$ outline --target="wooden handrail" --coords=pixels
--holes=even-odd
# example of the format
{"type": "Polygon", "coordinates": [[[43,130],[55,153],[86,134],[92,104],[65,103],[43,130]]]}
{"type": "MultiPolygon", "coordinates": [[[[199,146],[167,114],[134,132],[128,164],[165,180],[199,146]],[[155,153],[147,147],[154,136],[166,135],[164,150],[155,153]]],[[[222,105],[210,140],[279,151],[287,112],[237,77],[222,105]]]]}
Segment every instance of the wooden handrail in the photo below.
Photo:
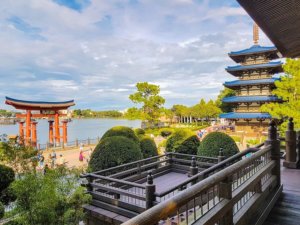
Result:
{"type": "Polygon", "coordinates": [[[179,193],[171,198],[155,206],[124,223],[124,225],[142,225],[157,224],[160,220],[165,218],[175,213],[177,209],[183,206],[193,199],[195,196],[199,195],[204,191],[213,186],[223,181],[228,177],[239,171],[249,164],[265,154],[271,150],[271,146],[269,145],[247,158],[232,165],[228,167],[224,170],[220,171],[192,186],[186,191],[179,193]]]}

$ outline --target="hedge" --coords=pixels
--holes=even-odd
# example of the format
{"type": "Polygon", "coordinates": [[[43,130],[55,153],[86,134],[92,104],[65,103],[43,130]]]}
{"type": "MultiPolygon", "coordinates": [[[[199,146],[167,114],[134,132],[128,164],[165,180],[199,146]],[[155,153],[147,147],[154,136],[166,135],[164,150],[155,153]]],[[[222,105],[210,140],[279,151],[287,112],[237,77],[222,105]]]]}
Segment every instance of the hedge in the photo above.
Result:
{"type": "Polygon", "coordinates": [[[140,128],[136,128],[135,130],[134,128],[134,133],[137,134],[135,135],[139,137],[145,135],[145,133],[146,133],[144,129],[140,128]]]}
{"type": "Polygon", "coordinates": [[[142,151],[143,158],[147,158],[151,157],[159,155],[158,154],[158,152],[157,147],[153,139],[149,137],[143,137],[140,141],[141,153],[142,151]]]}
{"type": "Polygon", "coordinates": [[[174,131],[173,129],[169,128],[163,128],[161,129],[160,130],[160,135],[163,137],[167,137],[171,135],[174,131]]]}
{"type": "Polygon", "coordinates": [[[15,174],[12,168],[8,167],[9,166],[1,165],[0,163],[0,196],[3,190],[4,191],[10,184],[12,182],[15,180],[15,174]]]}
{"type": "Polygon", "coordinates": [[[101,139],[102,140],[108,137],[119,136],[127,137],[128,138],[132,140],[137,143],[139,143],[139,140],[137,136],[134,131],[130,128],[125,126],[115,126],[105,132],[101,139]]]}
{"type": "Polygon", "coordinates": [[[198,151],[198,155],[203,156],[214,157],[218,157],[220,148],[223,148],[224,155],[225,157],[229,157],[239,152],[239,151],[238,147],[233,139],[228,135],[224,133],[218,132],[212,132],[205,136],[201,143],[198,151]]]}
{"type": "Polygon", "coordinates": [[[166,147],[166,151],[169,152],[174,152],[186,154],[191,154],[196,155],[200,142],[196,135],[192,132],[186,129],[181,129],[174,131],[174,132],[167,140],[166,147]]]}
{"type": "Polygon", "coordinates": [[[101,170],[112,167],[138,160],[142,159],[142,155],[141,150],[139,145],[131,139],[121,136],[114,136],[112,137],[108,137],[101,140],[96,147],[91,156],[91,159],[89,163],[89,171],[96,171],[101,170]]]}

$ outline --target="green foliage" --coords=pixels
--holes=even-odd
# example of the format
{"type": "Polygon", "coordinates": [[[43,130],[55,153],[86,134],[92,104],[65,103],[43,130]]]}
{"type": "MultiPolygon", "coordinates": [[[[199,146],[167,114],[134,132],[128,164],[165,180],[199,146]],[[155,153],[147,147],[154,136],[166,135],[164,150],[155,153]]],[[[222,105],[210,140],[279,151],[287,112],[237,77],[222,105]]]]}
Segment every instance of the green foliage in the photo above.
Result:
{"type": "Polygon", "coordinates": [[[135,134],[139,137],[140,137],[146,134],[145,130],[140,128],[135,128],[137,129],[134,129],[135,134]]]}
{"type": "Polygon", "coordinates": [[[93,171],[97,171],[127,163],[141,159],[142,159],[142,155],[140,147],[138,143],[126,137],[120,136],[111,136],[113,137],[108,137],[101,140],[96,147],[91,156],[91,159],[89,163],[89,170],[93,171]]]}
{"type": "Polygon", "coordinates": [[[34,225],[42,224],[53,225],[77,224],[84,219],[84,215],[82,207],[83,204],[87,204],[90,200],[90,196],[85,194],[84,188],[78,185],[78,178],[68,171],[49,170],[45,176],[37,173],[26,173],[12,184],[13,189],[17,197],[15,204],[19,214],[16,222],[19,222],[19,224],[34,225]],[[74,211],[71,218],[70,215],[70,211],[74,211]]]}
{"type": "Polygon", "coordinates": [[[144,115],[143,111],[135,107],[131,107],[133,108],[129,108],[125,113],[124,116],[126,119],[133,120],[139,119],[142,120],[144,119],[144,115]]]}
{"type": "Polygon", "coordinates": [[[89,109],[74,109],[73,112],[72,116],[75,117],[93,118],[119,118],[123,116],[124,115],[120,112],[115,110],[99,111],[93,111],[89,109]]]}
{"type": "Polygon", "coordinates": [[[174,152],[188,154],[197,154],[197,150],[200,144],[200,142],[196,135],[192,132],[186,129],[177,129],[167,140],[166,147],[166,151],[169,152],[174,152]]]}
{"type": "MultiPolygon", "coordinates": [[[[300,82],[300,59],[287,59],[286,63],[283,67],[285,75],[281,77],[281,80],[275,82],[276,88],[271,92],[280,98],[285,102],[281,103],[272,103],[264,104],[261,108],[262,111],[270,113],[272,117],[276,118],[283,119],[287,117],[294,117],[295,127],[298,128],[300,127],[300,88],[299,90],[300,82]]],[[[287,121],[281,125],[281,131],[284,132],[287,125],[287,121]]]]}
{"type": "Polygon", "coordinates": [[[12,168],[0,164],[0,194],[7,188],[8,188],[11,183],[15,180],[15,174],[12,168]]]}
{"type": "Polygon", "coordinates": [[[163,137],[167,137],[171,135],[174,131],[174,129],[170,128],[163,128],[161,129],[160,130],[160,135],[163,137]]]}
{"type": "Polygon", "coordinates": [[[239,136],[231,136],[232,139],[236,142],[241,142],[241,137],[239,136]]]}
{"type": "Polygon", "coordinates": [[[5,117],[10,117],[14,114],[12,112],[4,109],[0,109],[0,116],[5,117]]]}
{"type": "Polygon", "coordinates": [[[228,135],[224,133],[218,132],[212,132],[205,136],[201,143],[198,151],[198,155],[203,156],[214,157],[218,157],[220,148],[223,148],[224,156],[229,157],[239,152],[239,150],[234,140],[228,135]]]}
{"type": "Polygon", "coordinates": [[[159,155],[158,154],[158,152],[157,147],[153,139],[149,137],[143,137],[140,141],[141,153],[142,151],[143,158],[147,158],[151,157],[159,155]]]}
{"type": "Polygon", "coordinates": [[[146,119],[152,122],[157,120],[160,116],[162,107],[165,102],[165,99],[159,95],[160,91],[160,87],[158,85],[150,84],[146,82],[141,82],[136,84],[137,92],[133,94],[130,95],[129,98],[133,103],[139,104],[143,104],[142,109],[146,119]]]}
{"type": "Polygon", "coordinates": [[[251,147],[259,144],[260,142],[260,140],[258,139],[249,139],[246,141],[249,146],[251,147]]]}
{"type": "Polygon", "coordinates": [[[220,108],[223,113],[232,112],[234,108],[233,104],[226,103],[222,102],[222,99],[226,97],[235,96],[236,94],[234,90],[230,89],[225,87],[223,90],[221,90],[218,96],[216,101],[216,105],[220,108]]]}
{"type": "Polygon", "coordinates": [[[4,216],[5,210],[4,206],[0,201],[0,218],[1,220],[4,216]]]}
{"type": "Polygon", "coordinates": [[[119,136],[127,137],[128,138],[132,140],[137,143],[139,143],[139,140],[135,133],[131,128],[124,126],[115,126],[105,132],[101,139],[102,140],[108,137],[119,136]]]}

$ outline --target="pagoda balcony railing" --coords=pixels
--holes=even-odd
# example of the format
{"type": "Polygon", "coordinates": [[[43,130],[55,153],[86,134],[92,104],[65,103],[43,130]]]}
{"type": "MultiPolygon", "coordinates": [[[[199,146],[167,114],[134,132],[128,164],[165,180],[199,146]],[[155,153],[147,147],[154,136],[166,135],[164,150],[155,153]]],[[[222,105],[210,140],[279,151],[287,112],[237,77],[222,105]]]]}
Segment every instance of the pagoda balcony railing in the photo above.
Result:
{"type": "Polygon", "coordinates": [[[244,160],[240,160],[230,165],[226,165],[227,160],[232,160],[232,157],[212,167],[207,170],[212,170],[211,174],[207,174],[207,178],[193,185],[186,190],[166,200],[124,223],[124,225],[174,224],[200,224],[198,225],[221,224],[231,225],[236,224],[262,224],[262,223],[281,193],[282,187],[280,177],[280,141],[277,134],[277,129],[273,121],[270,126],[267,141],[253,149],[248,149],[245,151],[246,155],[242,152],[234,156],[237,160],[239,156],[244,160]],[[224,164],[228,167],[223,168],[224,164]]]}

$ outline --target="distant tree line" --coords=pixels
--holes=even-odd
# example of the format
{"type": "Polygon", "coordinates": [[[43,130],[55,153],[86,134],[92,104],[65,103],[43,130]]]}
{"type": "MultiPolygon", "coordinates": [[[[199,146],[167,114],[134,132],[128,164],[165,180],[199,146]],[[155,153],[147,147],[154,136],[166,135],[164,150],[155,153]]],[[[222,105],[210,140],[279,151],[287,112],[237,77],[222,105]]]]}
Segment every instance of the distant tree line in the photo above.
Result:
{"type": "Polygon", "coordinates": [[[82,117],[83,118],[119,118],[123,117],[123,114],[120,112],[116,110],[98,111],[93,111],[90,109],[77,109],[73,110],[73,117],[78,118],[82,117]]]}
{"type": "Polygon", "coordinates": [[[15,114],[10,111],[4,109],[0,109],[0,117],[11,117],[15,114]]]}

